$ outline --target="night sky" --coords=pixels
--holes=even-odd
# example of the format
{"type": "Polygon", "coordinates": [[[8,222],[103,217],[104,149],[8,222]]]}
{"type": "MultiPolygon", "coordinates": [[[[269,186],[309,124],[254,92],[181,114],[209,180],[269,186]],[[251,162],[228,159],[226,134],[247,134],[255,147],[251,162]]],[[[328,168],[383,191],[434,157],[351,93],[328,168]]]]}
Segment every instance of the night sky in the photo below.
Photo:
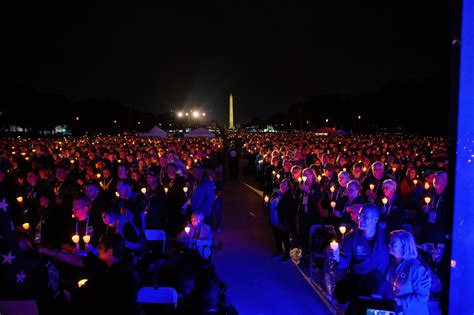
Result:
{"type": "MultiPolygon", "coordinates": [[[[170,2],[174,7],[142,7],[114,5],[63,7],[36,4],[2,9],[2,81],[13,82],[34,88],[42,92],[64,95],[73,102],[90,98],[108,98],[132,107],[157,114],[172,109],[181,109],[185,104],[211,112],[210,117],[222,122],[226,121],[228,94],[234,93],[235,121],[243,122],[267,112],[286,111],[291,104],[299,103],[323,94],[331,94],[355,96],[372,94],[396,81],[412,85],[430,81],[444,100],[448,92],[450,31],[449,20],[449,8],[439,3],[421,4],[419,0],[409,4],[393,3],[389,8],[387,3],[348,4],[314,1],[306,3],[295,1],[281,6],[274,1],[255,2],[199,1],[191,2],[170,2]]],[[[431,104],[421,104],[418,113],[425,111],[431,104]]]]}

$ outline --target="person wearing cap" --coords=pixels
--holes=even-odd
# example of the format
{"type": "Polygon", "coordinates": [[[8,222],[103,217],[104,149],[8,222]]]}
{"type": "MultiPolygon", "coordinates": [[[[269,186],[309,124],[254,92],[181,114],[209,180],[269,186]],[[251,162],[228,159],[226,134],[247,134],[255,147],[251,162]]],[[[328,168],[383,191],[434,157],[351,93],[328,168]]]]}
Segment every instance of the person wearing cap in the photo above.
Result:
{"type": "Polygon", "coordinates": [[[100,220],[102,212],[109,207],[112,201],[100,187],[100,184],[95,180],[88,180],[85,185],[85,195],[91,200],[92,204],[89,214],[96,220],[100,220]]]}
{"type": "Polygon", "coordinates": [[[166,195],[162,186],[159,179],[159,173],[153,169],[149,169],[146,175],[146,183],[147,183],[145,196],[147,200],[145,211],[145,225],[146,229],[164,229],[167,221],[165,204],[166,200],[166,195]]]}

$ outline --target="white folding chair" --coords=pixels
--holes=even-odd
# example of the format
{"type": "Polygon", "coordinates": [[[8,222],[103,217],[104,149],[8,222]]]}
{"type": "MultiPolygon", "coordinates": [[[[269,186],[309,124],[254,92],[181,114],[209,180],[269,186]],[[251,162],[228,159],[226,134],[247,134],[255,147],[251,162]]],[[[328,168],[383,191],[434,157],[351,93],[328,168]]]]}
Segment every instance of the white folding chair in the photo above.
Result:
{"type": "Polygon", "coordinates": [[[171,287],[156,287],[158,288],[150,287],[143,287],[138,290],[137,295],[137,302],[140,303],[163,304],[174,304],[175,309],[177,307],[178,297],[177,291],[171,287]]]}
{"type": "Polygon", "coordinates": [[[39,314],[35,300],[22,300],[20,301],[0,301],[0,314],[5,315],[37,315],[39,314]]]}
{"type": "Polygon", "coordinates": [[[145,237],[147,241],[161,241],[163,242],[162,249],[162,253],[166,252],[165,251],[166,233],[164,230],[145,230],[145,237]]]}

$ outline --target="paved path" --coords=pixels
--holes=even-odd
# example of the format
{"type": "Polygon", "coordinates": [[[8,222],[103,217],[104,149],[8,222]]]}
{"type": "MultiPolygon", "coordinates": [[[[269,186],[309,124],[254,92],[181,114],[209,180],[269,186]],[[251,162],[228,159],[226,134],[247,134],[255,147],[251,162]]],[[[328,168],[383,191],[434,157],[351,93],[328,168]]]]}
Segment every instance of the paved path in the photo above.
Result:
{"type": "Polygon", "coordinates": [[[232,182],[226,181],[224,185],[223,231],[215,234],[215,241],[223,242],[223,250],[215,254],[213,258],[217,272],[223,281],[227,282],[228,294],[241,315],[264,315],[277,314],[286,315],[329,314],[328,309],[316,293],[306,281],[292,262],[284,263],[272,260],[271,256],[274,251],[273,237],[269,226],[263,216],[260,197],[240,181],[232,182]]]}

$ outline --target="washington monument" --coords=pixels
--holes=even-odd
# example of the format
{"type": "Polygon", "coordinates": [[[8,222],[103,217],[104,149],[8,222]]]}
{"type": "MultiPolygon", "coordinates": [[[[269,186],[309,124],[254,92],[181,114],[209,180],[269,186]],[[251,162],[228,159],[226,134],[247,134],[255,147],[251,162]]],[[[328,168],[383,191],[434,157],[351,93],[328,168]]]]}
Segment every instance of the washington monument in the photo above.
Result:
{"type": "Polygon", "coordinates": [[[232,94],[230,94],[229,99],[229,129],[234,129],[233,111],[233,98],[232,94]]]}

